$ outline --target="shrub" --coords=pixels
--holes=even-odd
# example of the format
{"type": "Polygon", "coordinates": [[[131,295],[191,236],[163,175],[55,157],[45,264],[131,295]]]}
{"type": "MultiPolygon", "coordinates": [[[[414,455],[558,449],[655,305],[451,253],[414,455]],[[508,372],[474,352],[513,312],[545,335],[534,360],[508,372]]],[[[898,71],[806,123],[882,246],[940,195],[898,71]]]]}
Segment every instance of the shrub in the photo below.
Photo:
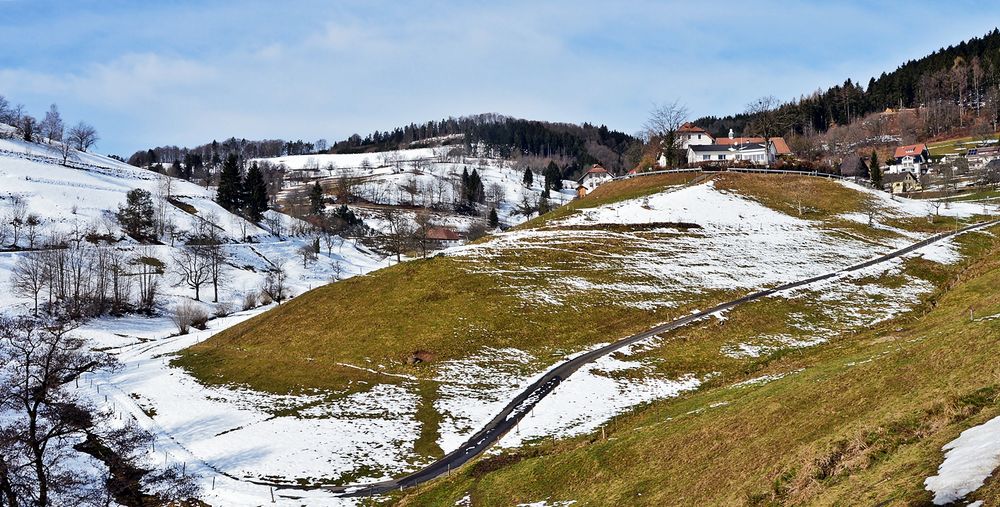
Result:
{"type": "Polygon", "coordinates": [[[257,307],[258,303],[258,293],[252,290],[247,290],[243,295],[242,310],[246,311],[257,307]]]}
{"type": "Polygon", "coordinates": [[[209,317],[207,312],[199,305],[191,301],[185,301],[175,307],[172,319],[178,330],[179,334],[187,334],[192,326],[197,329],[205,329],[209,317]]]}
{"type": "Polygon", "coordinates": [[[213,315],[218,318],[224,317],[230,315],[233,310],[233,304],[227,301],[223,301],[216,304],[216,306],[213,315]]]}

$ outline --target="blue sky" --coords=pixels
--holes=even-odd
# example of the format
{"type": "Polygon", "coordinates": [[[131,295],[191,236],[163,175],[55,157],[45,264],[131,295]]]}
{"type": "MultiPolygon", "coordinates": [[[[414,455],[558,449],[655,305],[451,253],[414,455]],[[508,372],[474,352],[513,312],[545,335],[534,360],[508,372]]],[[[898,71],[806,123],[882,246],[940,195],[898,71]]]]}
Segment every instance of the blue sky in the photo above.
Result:
{"type": "Polygon", "coordinates": [[[992,30],[1000,18],[1000,4],[983,2],[693,2],[523,1],[506,2],[270,1],[100,1],[0,0],[0,32],[5,35],[0,57],[0,93],[40,116],[51,102],[58,104],[67,122],[86,119],[102,133],[97,151],[127,155],[138,149],[164,144],[189,145],[230,137],[333,140],[408,123],[481,112],[496,112],[526,118],[603,124],[628,132],[637,131],[654,103],[678,100],[688,106],[693,116],[738,112],[755,97],[771,94],[785,100],[853,78],[866,84],[869,77],[940,48],[992,30]]]}

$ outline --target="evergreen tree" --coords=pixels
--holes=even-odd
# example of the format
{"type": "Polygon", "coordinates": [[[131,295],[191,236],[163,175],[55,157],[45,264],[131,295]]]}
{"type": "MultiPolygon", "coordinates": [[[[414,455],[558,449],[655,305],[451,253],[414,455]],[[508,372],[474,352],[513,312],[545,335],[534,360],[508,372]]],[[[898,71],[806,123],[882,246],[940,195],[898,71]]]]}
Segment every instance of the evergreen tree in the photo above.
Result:
{"type": "Polygon", "coordinates": [[[497,212],[495,208],[491,208],[488,219],[488,222],[491,229],[496,229],[499,225],[499,218],[497,212]]]}
{"type": "Polygon", "coordinates": [[[523,179],[523,183],[526,188],[530,188],[533,183],[533,174],[530,168],[526,168],[524,174],[523,179]]]}
{"type": "Polygon", "coordinates": [[[877,154],[873,149],[870,159],[870,175],[873,188],[882,189],[882,173],[877,154]]]}
{"type": "Polygon", "coordinates": [[[154,206],[150,192],[143,189],[133,189],[127,193],[125,205],[119,207],[116,217],[123,230],[130,236],[139,240],[153,238],[154,222],[154,206]]]}
{"type": "Polygon", "coordinates": [[[470,176],[467,167],[463,167],[463,172],[461,178],[461,198],[464,200],[468,200],[469,190],[470,176]]]}
{"type": "Polygon", "coordinates": [[[316,181],[310,191],[309,198],[310,208],[310,214],[317,216],[321,214],[323,210],[323,190],[318,180],[316,181]]]}
{"type": "Polygon", "coordinates": [[[478,171],[474,169],[469,177],[468,190],[469,190],[468,199],[470,203],[483,203],[485,200],[485,193],[484,186],[478,171]]]}
{"type": "Polygon", "coordinates": [[[181,163],[178,159],[174,159],[171,166],[171,172],[170,176],[187,179],[188,178],[184,178],[184,171],[181,165],[181,163]]]}
{"type": "Polygon", "coordinates": [[[243,185],[244,203],[244,207],[246,218],[252,222],[256,223],[260,221],[264,212],[268,209],[268,202],[267,187],[263,175],[255,161],[248,171],[243,185]]]}
{"type": "Polygon", "coordinates": [[[558,166],[554,161],[550,161],[544,173],[545,187],[547,189],[559,190],[561,187],[562,173],[558,166]]]}
{"type": "Polygon", "coordinates": [[[238,159],[235,154],[230,154],[223,164],[216,198],[217,203],[228,211],[234,212],[240,208],[241,204],[242,183],[238,159]]]}
{"type": "Polygon", "coordinates": [[[548,188],[542,194],[538,202],[538,211],[540,215],[547,213],[551,208],[549,201],[548,188]]]}

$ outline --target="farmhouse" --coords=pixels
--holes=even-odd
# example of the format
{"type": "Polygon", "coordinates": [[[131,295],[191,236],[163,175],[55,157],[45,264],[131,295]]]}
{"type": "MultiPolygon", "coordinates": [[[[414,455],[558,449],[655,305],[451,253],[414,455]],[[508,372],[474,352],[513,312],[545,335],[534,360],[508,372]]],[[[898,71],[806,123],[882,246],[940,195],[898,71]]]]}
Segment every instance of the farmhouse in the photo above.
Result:
{"type": "Polygon", "coordinates": [[[916,191],[921,189],[919,182],[914,173],[908,171],[899,173],[889,173],[884,175],[882,183],[884,188],[894,194],[916,191]]]}
{"type": "Polygon", "coordinates": [[[601,184],[611,180],[612,178],[611,174],[599,164],[595,164],[589,169],[588,169],[578,181],[579,185],[577,189],[578,196],[581,197],[601,184]]]}
{"type": "Polygon", "coordinates": [[[440,248],[446,248],[459,245],[462,243],[462,237],[455,231],[446,227],[435,227],[429,229],[427,233],[427,239],[433,244],[440,248]]]}
{"type": "Polygon", "coordinates": [[[929,153],[925,143],[912,145],[900,146],[896,148],[894,156],[895,158],[895,164],[889,168],[889,173],[913,172],[919,174],[926,173],[928,169],[929,153]]]}

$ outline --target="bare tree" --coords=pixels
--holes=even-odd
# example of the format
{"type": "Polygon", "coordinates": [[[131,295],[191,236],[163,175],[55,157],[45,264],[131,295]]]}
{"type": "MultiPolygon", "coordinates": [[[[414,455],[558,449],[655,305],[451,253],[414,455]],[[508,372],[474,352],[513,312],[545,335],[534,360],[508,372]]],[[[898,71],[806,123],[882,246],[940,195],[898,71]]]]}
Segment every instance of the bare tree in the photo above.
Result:
{"type": "Polygon", "coordinates": [[[645,135],[650,143],[659,143],[659,148],[666,158],[668,166],[679,163],[681,156],[679,148],[680,140],[676,133],[689,117],[689,109],[676,100],[655,106],[643,127],[645,135]]]}
{"type": "Polygon", "coordinates": [[[409,204],[414,207],[415,204],[415,198],[419,193],[419,188],[417,179],[414,175],[410,175],[404,182],[401,186],[401,188],[409,197],[409,204]]]}
{"type": "Polygon", "coordinates": [[[49,143],[56,142],[61,142],[63,139],[64,125],[56,105],[52,104],[46,114],[40,125],[41,134],[47,138],[49,143]]]}
{"type": "Polygon", "coordinates": [[[36,240],[38,239],[39,231],[41,224],[41,219],[38,215],[31,213],[25,218],[24,223],[26,230],[25,236],[29,243],[29,249],[34,249],[36,240]]]}
{"type": "Polygon", "coordinates": [[[11,230],[11,219],[9,215],[5,213],[0,214],[0,249],[3,249],[11,230]]]}
{"type": "Polygon", "coordinates": [[[80,151],[86,151],[96,143],[99,139],[96,129],[92,126],[82,121],[69,130],[68,135],[68,140],[75,145],[76,149],[80,151]]]}
{"type": "Polygon", "coordinates": [[[26,216],[28,211],[27,204],[23,197],[15,195],[11,197],[10,215],[9,213],[10,222],[13,232],[13,241],[12,246],[17,247],[19,240],[21,231],[24,226],[26,216]]]}
{"type": "Polygon", "coordinates": [[[19,257],[11,272],[11,287],[15,295],[33,298],[33,315],[38,316],[39,295],[44,288],[48,272],[47,264],[42,253],[38,252],[30,252],[19,257]]]}
{"type": "Polygon", "coordinates": [[[765,165],[770,165],[770,151],[772,147],[771,139],[784,133],[790,125],[792,119],[781,109],[779,100],[773,96],[764,96],[746,106],[745,114],[751,118],[747,126],[749,133],[763,138],[765,150],[765,165]]]}
{"type": "Polygon", "coordinates": [[[211,280],[210,261],[207,249],[204,245],[196,244],[189,244],[175,250],[173,257],[173,263],[176,271],[180,278],[178,285],[185,285],[195,291],[195,300],[200,301],[200,288],[211,280]]]}
{"type": "Polygon", "coordinates": [[[210,213],[200,222],[198,236],[194,239],[202,248],[205,255],[206,269],[213,288],[213,302],[218,302],[219,287],[226,280],[227,268],[230,256],[224,245],[224,239],[221,233],[222,229],[218,224],[219,220],[216,214],[210,213]]]}
{"type": "Polygon", "coordinates": [[[430,213],[427,209],[422,209],[416,212],[415,221],[416,226],[413,231],[413,236],[414,240],[420,247],[423,259],[427,257],[427,247],[428,247],[430,231],[433,226],[432,217],[430,213]]]}
{"type": "Polygon", "coordinates": [[[498,182],[491,182],[486,189],[486,195],[487,207],[499,208],[506,198],[506,191],[504,186],[498,182]]]}
{"type": "Polygon", "coordinates": [[[110,356],[87,352],[83,341],[69,335],[70,327],[63,324],[40,326],[28,320],[0,318],[0,411],[6,415],[0,421],[0,482],[3,486],[6,503],[10,505],[31,505],[46,506],[55,503],[68,505],[86,500],[91,491],[84,491],[80,484],[89,482],[88,471],[74,465],[71,455],[71,439],[84,433],[95,424],[95,416],[83,400],[65,385],[85,374],[113,364],[110,356]]]}
{"type": "Polygon", "coordinates": [[[287,298],[287,273],[280,265],[267,272],[263,283],[261,287],[261,293],[265,298],[280,304],[283,300],[287,298]]]}
{"type": "Polygon", "coordinates": [[[381,211],[380,215],[385,224],[385,228],[383,232],[383,237],[385,246],[389,252],[397,257],[397,262],[401,262],[401,256],[407,249],[413,236],[413,228],[407,216],[403,213],[396,209],[388,208],[381,211]]]}
{"type": "Polygon", "coordinates": [[[52,505],[98,506],[111,504],[138,505],[133,499],[140,498],[142,504],[164,505],[197,497],[199,492],[193,478],[177,469],[153,470],[141,464],[147,454],[150,435],[133,425],[118,426],[107,423],[108,414],[97,410],[69,387],[85,374],[117,367],[111,355],[92,351],[83,340],[71,335],[72,325],[64,322],[40,323],[29,320],[0,317],[0,414],[0,505],[15,507],[21,505],[45,506],[52,505]],[[77,452],[87,453],[108,466],[107,474],[78,464],[77,452]]]}

